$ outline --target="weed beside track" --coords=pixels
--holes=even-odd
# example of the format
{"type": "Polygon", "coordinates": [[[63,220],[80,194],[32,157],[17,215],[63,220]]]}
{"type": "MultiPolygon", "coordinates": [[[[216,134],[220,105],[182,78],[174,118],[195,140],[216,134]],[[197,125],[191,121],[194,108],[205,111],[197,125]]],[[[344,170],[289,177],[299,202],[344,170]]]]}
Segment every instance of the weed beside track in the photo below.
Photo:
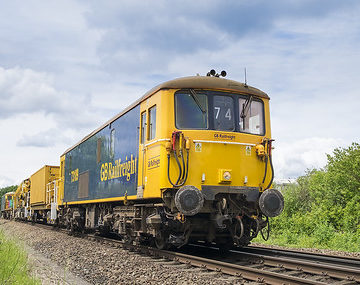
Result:
{"type": "Polygon", "coordinates": [[[30,269],[28,263],[28,259],[27,255],[25,251],[19,243],[14,240],[7,239],[2,231],[0,231],[0,284],[41,284],[38,280],[30,276],[30,269]]]}

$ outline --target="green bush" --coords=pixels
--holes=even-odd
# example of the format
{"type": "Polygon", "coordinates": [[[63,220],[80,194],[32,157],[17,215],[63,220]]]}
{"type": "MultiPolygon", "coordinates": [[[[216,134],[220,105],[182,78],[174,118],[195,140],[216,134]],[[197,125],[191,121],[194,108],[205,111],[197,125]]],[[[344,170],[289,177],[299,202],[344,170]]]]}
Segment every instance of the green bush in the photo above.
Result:
{"type": "MultiPolygon", "coordinates": [[[[360,251],[360,145],[354,142],[349,148],[338,148],[334,150],[333,154],[327,156],[327,165],[322,169],[318,169],[308,170],[305,175],[298,178],[296,183],[285,186],[282,190],[285,201],[285,207],[283,213],[278,217],[271,219],[271,237],[268,243],[290,246],[301,247],[306,247],[329,248],[337,250],[360,251]]],[[[254,241],[262,242],[259,237],[254,241]]]]}

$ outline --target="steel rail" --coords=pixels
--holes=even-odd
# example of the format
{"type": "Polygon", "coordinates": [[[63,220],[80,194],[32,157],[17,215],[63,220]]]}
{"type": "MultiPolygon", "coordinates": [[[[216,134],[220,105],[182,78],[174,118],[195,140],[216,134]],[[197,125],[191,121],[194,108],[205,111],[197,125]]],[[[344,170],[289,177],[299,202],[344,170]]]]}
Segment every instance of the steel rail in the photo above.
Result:
{"type": "Polygon", "coordinates": [[[323,285],[328,283],[302,278],[280,273],[273,272],[241,265],[201,257],[172,251],[162,250],[152,247],[140,245],[128,244],[121,241],[95,235],[87,235],[88,238],[101,242],[110,243],[108,244],[114,243],[123,248],[126,249],[143,253],[147,255],[163,258],[181,263],[222,273],[239,277],[247,280],[270,284],[304,284],[323,285]]]}
{"type": "Polygon", "coordinates": [[[322,263],[314,262],[285,257],[278,257],[262,255],[254,253],[249,253],[238,251],[235,252],[240,256],[247,256],[253,258],[258,258],[263,261],[263,265],[274,266],[280,266],[286,269],[297,270],[313,274],[324,275],[336,278],[348,280],[352,280],[360,282],[360,269],[351,267],[339,266],[322,263]]]}
{"type": "Polygon", "coordinates": [[[330,264],[337,266],[344,266],[349,267],[360,268],[360,259],[351,257],[340,257],[331,255],[316,253],[305,252],[287,249],[271,249],[263,247],[253,246],[248,246],[243,248],[234,250],[242,253],[246,252],[249,253],[262,254],[268,256],[280,256],[305,260],[330,264]]]}
{"type": "Polygon", "coordinates": [[[231,275],[234,275],[248,280],[266,283],[270,284],[328,284],[323,282],[293,276],[259,269],[221,261],[212,259],[205,258],[187,254],[175,252],[159,250],[154,248],[146,248],[147,251],[157,256],[161,256],[181,263],[189,264],[193,266],[204,268],[231,275]]]}

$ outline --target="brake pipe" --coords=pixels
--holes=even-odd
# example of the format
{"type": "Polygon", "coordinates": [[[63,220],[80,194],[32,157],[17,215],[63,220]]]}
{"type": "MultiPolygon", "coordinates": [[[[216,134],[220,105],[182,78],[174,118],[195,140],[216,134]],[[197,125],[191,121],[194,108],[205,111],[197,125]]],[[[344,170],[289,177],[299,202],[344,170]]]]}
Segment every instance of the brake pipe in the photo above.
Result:
{"type": "Polygon", "coordinates": [[[264,176],[262,182],[263,185],[264,183],[266,178],[267,172],[268,157],[266,154],[265,159],[265,171],[264,176]]]}
{"type": "Polygon", "coordinates": [[[167,155],[168,159],[168,165],[167,172],[168,180],[172,186],[173,185],[174,187],[178,187],[178,185],[177,185],[171,181],[170,174],[170,154],[167,155]]]}
{"type": "Polygon", "coordinates": [[[264,139],[263,143],[265,148],[267,152],[265,156],[265,171],[264,176],[262,181],[262,185],[264,183],[266,178],[267,172],[267,168],[268,162],[270,162],[271,172],[271,178],[269,183],[264,189],[264,190],[268,189],[271,185],[273,181],[274,177],[274,170],[272,160],[272,155],[271,151],[272,147],[272,139],[264,139]]]}
{"type": "Polygon", "coordinates": [[[178,132],[174,131],[172,135],[171,141],[172,142],[168,144],[166,148],[168,153],[167,152],[168,162],[168,166],[167,170],[168,180],[173,187],[179,187],[185,184],[186,181],[188,176],[189,160],[189,155],[190,141],[186,139],[185,145],[186,153],[187,151],[186,166],[183,151],[183,141],[181,136],[181,132],[178,132]],[[179,175],[175,184],[172,182],[170,176],[170,165],[171,151],[173,151],[174,155],[179,171],[179,175]],[[177,138],[179,141],[179,152],[182,162],[182,166],[181,166],[177,153],[176,148],[176,144],[177,138]]]}
{"type": "Polygon", "coordinates": [[[183,185],[186,181],[188,176],[189,164],[189,149],[186,150],[187,154],[186,169],[186,173],[185,177],[183,181],[183,185]]]}
{"type": "MultiPolygon", "coordinates": [[[[265,167],[264,176],[262,182],[263,185],[264,183],[266,178],[267,172],[268,156],[267,152],[266,154],[265,152],[264,162],[265,160],[265,167]]],[[[268,151],[267,147],[266,149],[268,142],[268,140],[266,139],[264,139],[262,144],[263,144],[266,151],[268,151]]]]}
{"type": "Polygon", "coordinates": [[[181,179],[181,181],[183,181],[185,176],[185,171],[186,173],[185,169],[186,171],[185,161],[184,157],[183,152],[184,151],[180,150],[180,154],[182,161],[183,171],[181,179]]]}
{"type": "Polygon", "coordinates": [[[265,143],[267,149],[267,153],[265,157],[265,174],[262,183],[264,183],[266,178],[267,170],[267,166],[268,162],[270,162],[271,172],[271,178],[269,184],[263,189],[265,190],[272,186],[271,185],[273,181],[274,177],[274,170],[272,160],[272,152],[271,154],[272,146],[272,139],[267,139],[264,141],[264,145],[265,143]]]}
{"type": "Polygon", "coordinates": [[[269,189],[267,188],[271,187],[272,182],[273,184],[274,174],[274,170],[272,161],[271,146],[271,141],[270,143],[269,159],[270,163],[271,171],[272,174],[271,179],[268,185],[265,189],[269,189]]]}
{"type": "Polygon", "coordinates": [[[178,166],[179,171],[179,175],[177,180],[176,183],[177,185],[181,179],[182,174],[182,170],[179,159],[178,158],[176,150],[173,151],[176,162],[178,166]]]}

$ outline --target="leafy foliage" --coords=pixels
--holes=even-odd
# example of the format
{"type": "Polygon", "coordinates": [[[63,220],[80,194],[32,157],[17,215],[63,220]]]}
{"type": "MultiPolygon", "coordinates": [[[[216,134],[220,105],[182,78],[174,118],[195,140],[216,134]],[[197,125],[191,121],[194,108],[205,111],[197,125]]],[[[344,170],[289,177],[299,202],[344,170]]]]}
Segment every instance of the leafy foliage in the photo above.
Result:
{"type": "Polygon", "coordinates": [[[354,142],[349,148],[338,148],[334,150],[332,155],[327,155],[327,164],[324,169],[316,170],[308,170],[305,175],[298,178],[296,183],[285,186],[282,190],[285,201],[285,208],[283,213],[278,217],[272,219],[272,238],[269,242],[285,245],[290,245],[302,247],[316,247],[355,251],[360,251],[360,144],[354,142]]]}
{"type": "Polygon", "coordinates": [[[15,192],[17,188],[17,185],[11,185],[13,186],[9,186],[2,188],[0,188],[0,200],[1,198],[5,193],[10,192],[15,192]]]}

